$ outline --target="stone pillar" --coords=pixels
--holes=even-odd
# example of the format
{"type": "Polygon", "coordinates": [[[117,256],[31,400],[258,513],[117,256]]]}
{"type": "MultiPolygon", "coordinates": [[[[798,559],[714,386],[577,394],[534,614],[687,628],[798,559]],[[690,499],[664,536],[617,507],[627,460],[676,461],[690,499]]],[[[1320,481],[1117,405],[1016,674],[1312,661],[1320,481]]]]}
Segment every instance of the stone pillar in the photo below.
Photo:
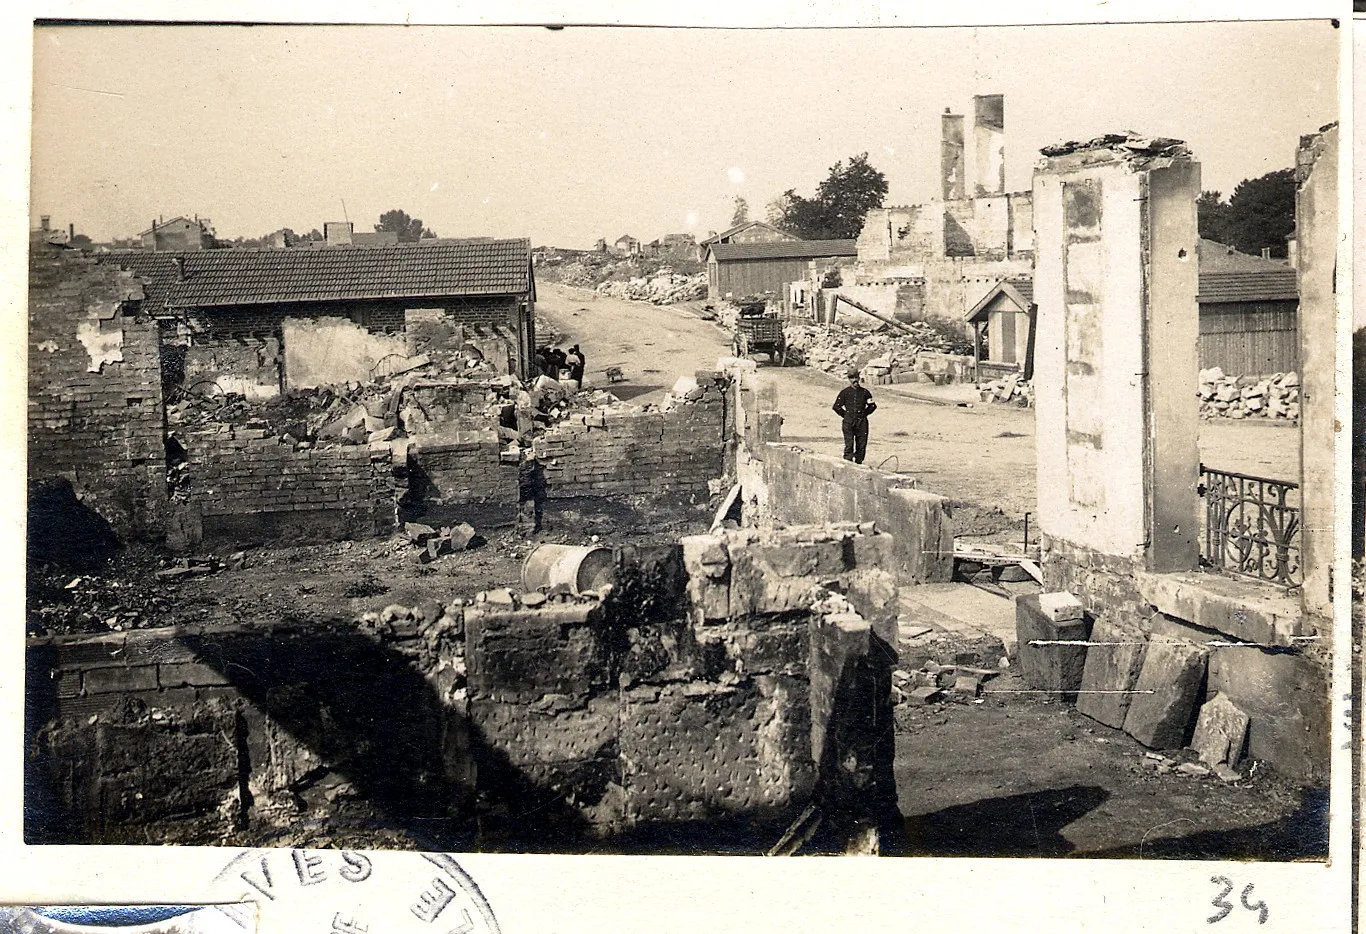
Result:
{"type": "Polygon", "coordinates": [[[1200,169],[1180,142],[1164,141],[1158,147],[1058,147],[1035,172],[1033,190],[1035,249],[1034,299],[1038,307],[1035,356],[1036,424],[1039,523],[1044,536],[1086,551],[1126,559],[1138,567],[1159,571],[1194,569],[1198,563],[1197,339],[1198,327],[1195,200],[1200,190],[1200,169]]]}
{"type": "Polygon", "coordinates": [[[1004,103],[1003,94],[977,95],[973,97],[973,129],[975,154],[974,193],[977,197],[1003,194],[1005,190],[1004,137],[1004,103]]]}
{"type": "Polygon", "coordinates": [[[962,199],[967,197],[965,181],[965,157],[964,116],[946,112],[941,118],[941,179],[942,197],[945,201],[962,199]]]}
{"type": "Polygon", "coordinates": [[[1336,269],[1339,235],[1338,212],[1338,128],[1334,124],[1320,133],[1302,136],[1297,154],[1296,237],[1298,246],[1299,344],[1301,379],[1300,431],[1301,441],[1303,604],[1308,613],[1331,617],[1332,569],[1334,554],[1335,373],[1336,365],[1336,269]]]}

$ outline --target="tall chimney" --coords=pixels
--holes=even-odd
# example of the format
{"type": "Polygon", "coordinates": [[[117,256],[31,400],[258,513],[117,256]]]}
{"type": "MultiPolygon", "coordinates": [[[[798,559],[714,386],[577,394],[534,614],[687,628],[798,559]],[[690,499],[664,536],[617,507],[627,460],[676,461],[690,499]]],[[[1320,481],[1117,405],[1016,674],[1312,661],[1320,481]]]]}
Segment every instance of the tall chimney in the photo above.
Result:
{"type": "Polygon", "coordinates": [[[185,259],[182,257],[173,257],[171,262],[175,265],[177,281],[182,282],[186,281],[185,268],[185,259]]]}
{"type": "Polygon", "coordinates": [[[1261,257],[1265,259],[1271,259],[1271,247],[1267,246],[1261,247],[1261,257]]]}
{"type": "Polygon", "coordinates": [[[74,222],[69,223],[69,227],[68,231],[69,241],[74,239],[75,236],[74,231],[74,222]]]}
{"type": "Polygon", "coordinates": [[[964,116],[950,113],[947,108],[941,119],[941,183],[942,197],[945,201],[962,199],[967,197],[965,178],[964,141],[964,116]]]}
{"type": "Polygon", "coordinates": [[[1001,195],[1005,192],[1004,131],[1004,100],[1001,94],[988,95],[976,95],[973,99],[973,130],[975,155],[974,192],[976,196],[1001,195]]]}

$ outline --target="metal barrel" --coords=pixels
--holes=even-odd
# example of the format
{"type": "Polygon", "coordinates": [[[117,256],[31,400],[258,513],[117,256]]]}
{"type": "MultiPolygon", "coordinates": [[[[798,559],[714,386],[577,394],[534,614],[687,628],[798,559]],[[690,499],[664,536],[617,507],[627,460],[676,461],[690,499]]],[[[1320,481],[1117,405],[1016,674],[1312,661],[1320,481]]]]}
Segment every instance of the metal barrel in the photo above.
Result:
{"type": "Polygon", "coordinates": [[[523,590],[530,591],[566,584],[572,593],[577,594],[587,590],[600,591],[603,586],[613,582],[615,565],[613,551],[607,547],[542,544],[531,550],[523,564],[521,578],[523,590]]]}

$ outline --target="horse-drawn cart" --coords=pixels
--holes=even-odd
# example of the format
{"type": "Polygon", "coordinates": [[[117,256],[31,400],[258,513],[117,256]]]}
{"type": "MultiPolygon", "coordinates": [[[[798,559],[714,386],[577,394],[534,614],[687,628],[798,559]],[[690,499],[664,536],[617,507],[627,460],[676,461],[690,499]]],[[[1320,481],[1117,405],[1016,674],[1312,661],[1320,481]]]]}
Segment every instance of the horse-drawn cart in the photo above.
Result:
{"type": "Polygon", "coordinates": [[[785,365],[787,349],[782,320],[766,313],[767,305],[765,300],[759,299],[740,304],[740,311],[736,321],[736,331],[733,341],[734,356],[745,359],[756,353],[768,354],[771,363],[785,365]]]}

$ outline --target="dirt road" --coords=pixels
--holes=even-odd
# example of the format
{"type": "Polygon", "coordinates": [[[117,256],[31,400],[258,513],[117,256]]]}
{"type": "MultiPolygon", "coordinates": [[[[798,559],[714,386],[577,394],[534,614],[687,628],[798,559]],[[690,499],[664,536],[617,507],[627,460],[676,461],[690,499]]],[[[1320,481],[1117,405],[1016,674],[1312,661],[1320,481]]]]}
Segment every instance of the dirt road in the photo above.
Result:
{"type": "MultiPolygon", "coordinates": [[[[977,503],[976,517],[999,509],[1006,525],[1013,527],[1035,508],[1035,442],[1032,410],[989,404],[964,407],[928,403],[912,398],[914,386],[871,387],[880,407],[872,418],[867,463],[920,478],[921,488],[947,496],[957,503],[977,503]]],[[[566,343],[579,342],[587,355],[589,385],[605,385],[603,367],[621,366],[628,379],[610,388],[623,399],[638,402],[658,401],[679,376],[715,366],[718,357],[729,354],[729,335],[711,322],[697,317],[691,305],[655,306],[613,299],[548,282],[539,287],[538,312],[564,334],[566,343]]],[[[1293,428],[1272,423],[1244,422],[1200,423],[1201,461],[1214,467],[1276,478],[1299,478],[1299,435],[1293,428]]],[[[761,363],[761,375],[777,383],[784,438],[812,450],[839,451],[842,445],[838,421],[829,408],[843,381],[807,367],[771,367],[761,363]]]]}

